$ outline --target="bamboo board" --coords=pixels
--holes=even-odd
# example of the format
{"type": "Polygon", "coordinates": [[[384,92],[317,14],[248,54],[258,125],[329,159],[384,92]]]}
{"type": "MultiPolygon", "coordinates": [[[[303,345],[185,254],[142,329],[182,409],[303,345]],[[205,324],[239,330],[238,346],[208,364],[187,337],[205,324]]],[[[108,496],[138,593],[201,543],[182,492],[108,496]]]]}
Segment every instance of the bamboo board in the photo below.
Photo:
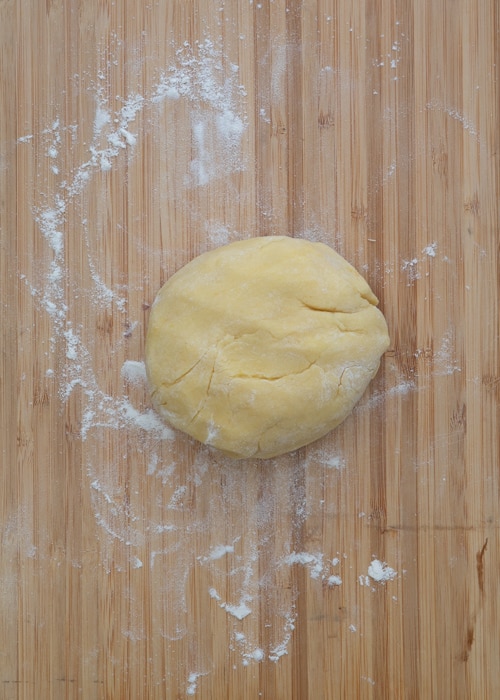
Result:
{"type": "Polygon", "coordinates": [[[26,698],[294,698],[500,698],[499,399],[499,8],[495,0],[358,0],[164,1],[0,3],[2,118],[0,122],[1,339],[0,696],[6,700],[26,698]],[[178,434],[170,434],[152,415],[143,380],[142,360],[149,307],[163,280],[197,254],[240,237],[284,233],[327,242],[367,277],[388,320],[392,342],[378,375],[350,418],[323,441],[269,463],[232,463],[178,434]]]}

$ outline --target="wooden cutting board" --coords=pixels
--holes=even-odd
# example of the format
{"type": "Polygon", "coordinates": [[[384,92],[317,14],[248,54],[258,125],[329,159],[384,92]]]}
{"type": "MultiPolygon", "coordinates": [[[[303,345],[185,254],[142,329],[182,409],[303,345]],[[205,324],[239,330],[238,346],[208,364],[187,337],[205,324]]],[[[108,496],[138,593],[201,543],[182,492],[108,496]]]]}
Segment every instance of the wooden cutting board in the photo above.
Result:
{"type": "Polygon", "coordinates": [[[302,0],[170,0],[161,3],[20,0],[0,3],[2,117],[0,121],[2,361],[0,535],[0,697],[5,698],[198,698],[203,699],[500,698],[499,403],[499,12],[496,0],[302,0]],[[250,235],[284,234],[327,242],[353,263],[375,289],[393,340],[377,376],[353,414],[333,434],[303,450],[269,462],[230,461],[164,426],[152,411],[144,382],[143,349],[150,305],[164,280],[198,253],[250,235]]]}

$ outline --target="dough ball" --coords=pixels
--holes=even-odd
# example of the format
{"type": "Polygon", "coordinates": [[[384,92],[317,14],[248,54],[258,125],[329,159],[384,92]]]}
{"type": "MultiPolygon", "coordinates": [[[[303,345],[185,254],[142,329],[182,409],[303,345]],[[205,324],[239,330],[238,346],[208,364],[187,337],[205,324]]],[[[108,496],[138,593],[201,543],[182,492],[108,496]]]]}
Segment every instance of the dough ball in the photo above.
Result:
{"type": "Polygon", "coordinates": [[[283,236],[254,238],[236,242],[200,255],[172,276],[161,289],[152,307],[146,341],[146,368],[155,409],[173,426],[235,458],[268,458],[295,450],[325,435],[347,417],[378,370],[380,358],[389,345],[387,325],[368,284],[345,259],[324,244],[283,236]]]}

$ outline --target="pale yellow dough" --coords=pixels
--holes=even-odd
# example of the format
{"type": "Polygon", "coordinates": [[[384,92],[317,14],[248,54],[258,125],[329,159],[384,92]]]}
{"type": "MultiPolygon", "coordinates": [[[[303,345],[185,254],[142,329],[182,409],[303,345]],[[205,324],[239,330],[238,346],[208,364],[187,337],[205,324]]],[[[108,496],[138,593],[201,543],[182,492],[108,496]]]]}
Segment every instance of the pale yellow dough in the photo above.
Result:
{"type": "Polygon", "coordinates": [[[378,370],[381,356],[390,344],[386,321],[376,305],[378,301],[366,282],[346,260],[324,244],[284,236],[249,238],[200,255],[172,276],[161,289],[151,311],[146,343],[146,367],[154,405],[165,420],[178,429],[237,458],[253,457],[268,458],[292,451],[325,435],[347,417],[378,370]]]}

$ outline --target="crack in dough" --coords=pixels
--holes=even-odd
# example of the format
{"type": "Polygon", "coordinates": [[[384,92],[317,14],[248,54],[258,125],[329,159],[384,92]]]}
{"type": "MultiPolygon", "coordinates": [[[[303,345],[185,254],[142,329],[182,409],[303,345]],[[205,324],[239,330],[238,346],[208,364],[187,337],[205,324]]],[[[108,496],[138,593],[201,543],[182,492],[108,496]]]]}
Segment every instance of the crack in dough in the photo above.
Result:
{"type": "Polygon", "coordinates": [[[334,314],[352,314],[352,311],[345,311],[341,309],[324,307],[324,308],[318,306],[314,306],[301,300],[299,300],[304,307],[313,311],[334,314]]]}
{"type": "Polygon", "coordinates": [[[304,373],[308,371],[317,362],[311,362],[303,369],[271,377],[260,374],[248,374],[240,373],[232,375],[232,379],[238,379],[261,380],[268,381],[272,382],[281,380],[291,376],[293,374],[299,375],[304,373]]]}

